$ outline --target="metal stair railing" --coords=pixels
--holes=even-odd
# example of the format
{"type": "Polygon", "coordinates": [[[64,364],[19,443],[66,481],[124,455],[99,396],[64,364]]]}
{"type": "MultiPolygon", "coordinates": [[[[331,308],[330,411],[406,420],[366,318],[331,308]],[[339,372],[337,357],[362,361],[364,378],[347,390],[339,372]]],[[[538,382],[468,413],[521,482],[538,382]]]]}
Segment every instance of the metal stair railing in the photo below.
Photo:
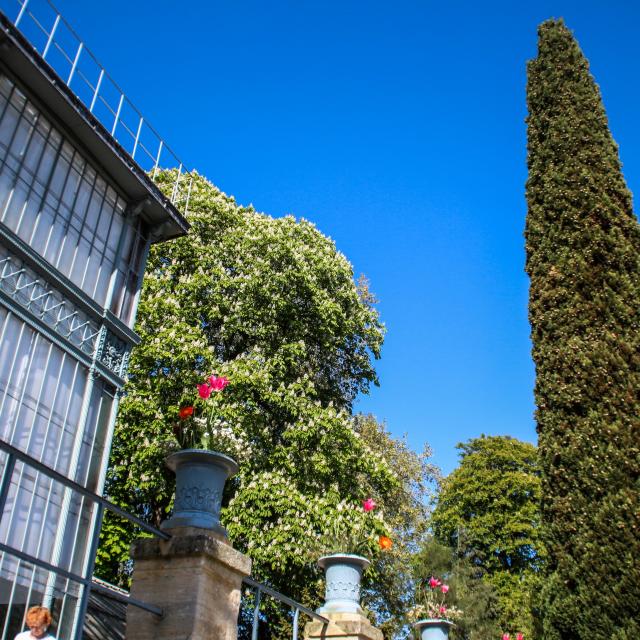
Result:
{"type": "Polygon", "coordinates": [[[86,612],[89,591],[108,592],[110,596],[159,616],[162,617],[163,612],[160,608],[123,594],[115,594],[92,579],[103,514],[107,510],[133,523],[142,530],[165,540],[171,537],[168,533],[150,525],[138,517],[125,511],[105,498],[93,492],[82,485],[70,479],[17,448],[0,439],[0,450],[7,454],[0,482],[0,520],[2,519],[16,463],[20,462],[94,503],[97,509],[96,524],[90,544],[89,561],[83,575],[64,569],[7,544],[0,542],[0,551],[77,583],[83,585],[78,630],[81,638],[83,618],[86,612]]]}
{"type": "MultiPolygon", "coordinates": [[[[21,550],[0,542],[0,552],[5,552],[19,559],[54,573],[84,586],[81,605],[81,618],[78,627],[81,633],[83,619],[86,612],[89,590],[93,590],[161,617],[163,613],[161,608],[131,597],[123,590],[117,592],[95,581],[93,575],[95,555],[100,533],[100,527],[104,510],[108,510],[138,526],[142,530],[165,540],[171,539],[171,535],[147,523],[138,517],[129,513],[108,500],[56,471],[12,445],[0,440],[0,451],[6,452],[6,458],[0,481],[0,521],[2,518],[16,462],[20,462],[43,474],[96,504],[97,510],[96,525],[91,543],[90,561],[84,576],[56,566],[21,550]]],[[[301,613],[326,625],[330,621],[325,617],[268,586],[246,576],[242,581],[255,592],[253,611],[251,639],[257,640],[260,621],[260,609],[263,593],[291,608],[293,625],[292,640],[299,640],[299,617],[301,613]]]]}
{"type": "Polygon", "coordinates": [[[243,579],[243,582],[255,590],[255,594],[253,612],[251,640],[257,640],[260,621],[260,607],[263,593],[290,607],[293,617],[293,623],[292,640],[298,640],[299,626],[299,618],[300,612],[326,625],[330,622],[327,618],[321,615],[288,597],[265,585],[248,577],[243,579]]]}

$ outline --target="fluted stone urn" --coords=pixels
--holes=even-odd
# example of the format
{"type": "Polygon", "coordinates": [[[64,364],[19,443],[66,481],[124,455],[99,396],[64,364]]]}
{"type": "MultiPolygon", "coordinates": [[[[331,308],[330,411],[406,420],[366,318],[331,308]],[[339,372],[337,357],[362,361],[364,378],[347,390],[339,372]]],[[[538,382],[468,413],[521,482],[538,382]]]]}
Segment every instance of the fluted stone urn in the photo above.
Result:
{"type": "Polygon", "coordinates": [[[420,640],[448,640],[451,627],[454,626],[452,622],[444,619],[424,619],[416,622],[413,627],[417,632],[420,640]]]}
{"type": "Polygon", "coordinates": [[[321,614],[336,613],[351,613],[364,614],[360,604],[360,588],[363,571],[369,566],[370,561],[363,557],[353,554],[333,554],[321,557],[318,561],[318,566],[324,570],[326,582],[325,595],[325,603],[316,611],[321,614]]]}
{"type": "Polygon", "coordinates": [[[172,529],[180,527],[194,527],[209,529],[226,538],[227,533],[220,521],[220,511],[224,487],[227,480],[238,472],[238,464],[227,455],[213,451],[198,449],[186,449],[170,454],[166,460],[166,464],[176,475],[176,491],[172,516],[161,525],[161,529],[172,529]]]}

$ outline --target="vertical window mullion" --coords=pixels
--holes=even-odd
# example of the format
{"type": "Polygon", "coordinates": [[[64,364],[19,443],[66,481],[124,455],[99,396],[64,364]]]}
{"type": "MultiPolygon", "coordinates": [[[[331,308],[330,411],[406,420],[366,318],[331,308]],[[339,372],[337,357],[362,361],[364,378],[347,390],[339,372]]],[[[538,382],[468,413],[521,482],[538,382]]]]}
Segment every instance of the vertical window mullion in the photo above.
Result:
{"type": "MultiPolygon", "coordinates": [[[[74,598],[69,596],[69,590],[70,581],[68,578],[64,580],[64,588],[62,592],[60,612],[58,618],[58,626],[59,630],[62,626],[63,617],[66,613],[68,603],[69,605],[68,600],[74,598]]],[[[71,608],[71,613],[73,614],[74,607],[73,602],[70,604],[71,608]]]]}
{"type": "Polygon", "coordinates": [[[128,228],[132,223],[131,219],[125,214],[114,259],[111,277],[109,283],[109,287],[104,306],[107,309],[111,308],[115,291],[115,287],[117,280],[120,260],[124,244],[129,230],[128,228]]]}
{"type": "MultiPolygon", "coordinates": [[[[2,634],[2,640],[7,640],[7,636],[9,628],[10,614],[13,604],[18,583],[18,574],[22,565],[26,563],[19,559],[16,559],[15,572],[16,570],[16,578],[12,584],[9,599],[7,605],[7,615],[4,622],[2,634]]],[[[6,554],[4,552],[0,561],[0,568],[1,566],[6,554]]],[[[33,565],[30,565],[32,574],[34,573],[36,569],[33,565]]]]}
{"type": "MultiPolygon", "coordinates": [[[[93,290],[90,295],[95,298],[100,281],[100,276],[104,267],[105,259],[108,267],[108,261],[107,252],[110,246],[109,242],[116,217],[120,215],[117,209],[117,201],[116,205],[111,213],[107,232],[104,241],[104,246],[101,253],[99,270],[93,290]]],[[[110,305],[110,295],[108,290],[103,305],[107,310],[110,305]]],[[[113,265],[111,271],[113,274],[113,268],[117,269],[118,250],[116,250],[114,257],[113,265]]],[[[122,237],[126,224],[126,219],[122,216],[123,219],[120,234],[122,237]]],[[[101,205],[100,214],[101,218],[102,212],[106,199],[106,191],[101,205]]],[[[122,238],[118,238],[118,246],[119,246],[122,238]]]]}
{"type": "Polygon", "coordinates": [[[137,306],[143,282],[144,270],[141,265],[143,265],[150,246],[150,237],[145,237],[142,233],[142,225],[139,225],[139,241],[142,246],[136,253],[134,257],[135,262],[131,265],[130,272],[132,278],[135,277],[135,287],[127,302],[128,306],[126,313],[126,318],[121,317],[129,326],[133,326],[133,311],[137,306]]]}
{"type": "MultiPolygon", "coordinates": [[[[38,212],[38,223],[40,222],[41,214],[45,207],[47,195],[51,187],[51,184],[56,171],[57,164],[57,160],[60,156],[62,148],[64,144],[64,139],[61,135],[57,145],[51,144],[50,146],[54,153],[54,158],[48,176],[44,183],[42,183],[43,191],[35,210],[38,212]]],[[[43,249],[40,253],[44,256],[48,243],[51,231],[53,228],[53,221],[51,222],[51,228],[43,249]]],[[[47,137],[47,145],[52,137],[54,130],[51,128],[47,137]]],[[[34,184],[38,180],[37,175],[34,179],[34,184]]],[[[34,229],[35,234],[36,229],[34,229]]]]}
{"type": "MultiPolygon", "coordinates": [[[[20,176],[25,166],[29,149],[38,125],[40,115],[39,111],[36,111],[33,123],[30,123],[30,130],[26,141],[24,150],[21,153],[21,158],[18,165],[15,170],[15,177],[13,186],[13,190],[16,187],[20,176]]],[[[16,225],[15,232],[18,236],[20,233],[20,228],[24,219],[24,215],[29,203],[29,196],[31,191],[31,187],[28,187],[25,199],[20,216],[16,225]]],[[[25,122],[29,121],[25,118],[23,118],[25,122]]]]}
{"type": "MultiPolygon", "coordinates": [[[[62,239],[56,260],[51,260],[51,263],[57,268],[63,255],[69,234],[69,230],[73,223],[74,211],[74,207],[80,190],[77,188],[72,200],[69,210],[68,216],[65,221],[62,239]]],[[[74,163],[77,156],[84,160],[73,147],[73,151],[69,165],[69,169],[66,176],[56,210],[56,216],[52,225],[54,226],[57,217],[62,207],[66,207],[64,200],[64,196],[70,177],[74,170],[74,163]]]]}
{"type": "MultiPolygon", "coordinates": [[[[0,115],[0,128],[7,112],[9,107],[11,106],[14,94],[17,90],[16,84],[12,84],[10,92],[6,99],[6,101],[2,108],[2,111],[0,115]]],[[[9,147],[7,147],[8,152],[9,147]]]]}
{"type": "MultiPolygon", "coordinates": [[[[11,105],[18,113],[18,117],[4,156],[0,163],[0,176],[4,173],[9,158],[12,157],[12,147],[22,122],[22,117],[28,103],[26,99],[20,111],[12,105],[11,105]]],[[[9,191],[7,199],[3,210],[0,219],[4,221],[11,206],[15,192],[16,181],[14,177],[14,181],[12,187],[9,191]]],[[[9,171],[13,172],[13,170],[9,167],[9,171]]]]}
{"type": "MultiPolygon", "coordinates": [[[[79,286],[84,289],[85,280],[90,263],[93,267],[93,263],[97,261],[97,257],[92,259],[93,251],[95,247],[95,242],[102,217],[104,206],[106,199],[107,189],[103,195],[97,215],[94,233],[91,234],[89,244],[89,258],[86,263],[79,286]]],[[[89,200],[89,206],[92,200],[98,176],[96,171],[89,200]]],[[[109,224],[109,230],[105,239],[105,246],[107,245],[109,233],[111,226],[109,224]]],[[[96,284],[99,280],[99,271],[96,277],[96,284]]],[[[95,297],[95,292],[92,292],[92,297],[95,297]]],[[[100,261],[100,268],[101,266],[101,259],[100,261]]],[[[82,233],[80,237],[82,239],[82,233]]]]}
{"type": "MultiPolygon", "coordinates": [[[[28,428],[29,437],[26,450],[30,454],[42,461],[42,455],[37,455],[32,446],[36,436],[37,424],[39,419],[40,409],[42,402],[42,396],[43,392],[46,387],[49,366],[53,352],[54,347],[53,343],[49,343],[46,362],[45,366],[42,372],[40,386],[37,397],[33,398],[33,417],[31,424],[28,428]]],[[[29,384],[28,380],[24,380],[23,387],[27,387],[29,384]]],[[[37,355],[37,351],[34,350],[34,355],[37,355]]],[[[42,447],[44,450],[44,438],[42,447]]]]}
{"type": "MultiPolygon", "coordinates": [[[[34,171],[34,174],[28,187],[27,199],[31,197],[35,192],[35,185],[39,183],[38,176],[48,147],[54,148],[54,145],[50,141],[53,130],[50,126],[45,137],[43,134],[43,139],[44,141],[42,150],[34,171]]],[[[42,203],[36,209],[36,216],[34,221],[31,235],[29,239],[28,244],[32,246],[42,213],[42,203]]],[[[53,174],[51,171],[51,178],[53,174]]]]}
{"type": "MultiPolygon", "coordinates": [[[[30,371],[32,362],[33,349],[37,348],[38,340],[39,336],[23,324],[20,331],[20,338],[24,337],[24,329],[27,328],[29,339],[29,350],[31,353],[27,367],[27,373],[30,371]]],[[[19,398],[15,398],[18,400],[18,411],[12,425],[9,422],[7,417],[7,425],[9,433],[7,439],[8,442],[13,443],[13,439],[15,434],[15,427],[18,421],[18,417],[20,414],[20,409],[24,400],[24,385],[22,385],[19,398]]],[[[15,383],[17,389],[20,385],[20,381],[16,379],[15,383]]],[[[11,378],[7,378],[9,384],[7,387],[7,392],[8,394],[11,378]]],[[[16,350],[16,357],[18,353],[18,350],[16,350]]]]}
{"type": "MultiPolygon", "coordinates": [[[[73,390],[75,386],[80,364],[76,362],[74,369],[70,391],[62,421],[63,429],[65,424],[66,425],[73,397],[73,390]]],[[[45,508],[43,514],[43,522],[50,522],[50,508],[53,503],[52,497],[54,486],[53,480],[49,480],[48,490],[45,502],[45,508]]],[[[41,557],[43,543],[45,536],[46,528],[41,526],[39,536],[34,555],[37,557],[41,557]]],[[[58,437],[58,444],[52,467],[55,471],[59,468],[58,464],[62,447],[63,439],[58,437]]],[[[67,357],[67,354],[63,354],[58,380],[62,377],[62,374],[67,357]]],[[[35,582],[35,576],[34,574],[29,588],[32,589],[35,582]]],[[[48,441],[49,434],[48,429],[44,440],[45,446],[48,441]]],[[[41,458],[41,462],[45,463],[44,454],[41,458]]],[[[53,413],[53,404],[51,413],[53,413]]]]}
{"type": "Polygon", "coordinates": [[[6,153],[0,162],[0,174],[3,171],[11,154],[11,150],[17,134],[20,128],[21,122],[23,119],[24,113],[29,102],[25,97],[22,107],[20,109],[9,101],[9,107],[13,107],[18,114],[15,126],[8,143],[6,153]]]}
{"type": "MultiPolygon", "coordinates": [[[[17,514],[21,505],[20,500],[21,494],[24,494],[23,487],[27,466],[24,462],[21,466],[16,483],[16,490],[13,507],[10,513],[3,517],[8,518],[7,531],[9,534],[14,523],[17,514]]],[[[33,482],[33,490],[31,494],[27,511],[27,522],[31,521],[32,513],[38,490],[41,475],[39,471],[34,471],[33,482]]],[[[37,419],[38,407],[38,401],[34,408],[34,419],[32,423],[32,427],[29,432],[29,437],[25,451],[32,456],[31,445],[33,434],[33,425],[37,419]]],[[[34,347],[31,353],[30,361],[27,370],[30,371],[34,358],[37,354],[37,339],[39,335],[35,334],[34,347]]],[[[18,549],[28,551],[24,548],[28,538],[29,527],[25,525],[21,543],[18,549]]],[[[18,422],[19,410],[14,425],[14,430],[9,442],[13,442],[15,435],[18,422]]],[[[51,350],[54,344],[50,343],[48,351],[47,363],[50,359],[51,350]]],[[[24,396],[24,389],[27,385],[27,378],[23,383],[23,398],[24,396]]],[[[24,402],[21,397],[20,407],[24,406],[24,402]]],[[[45,379],[46,369],[42,378],[45,379]]],[[[43,387],[40,388],[39,397],[40,395],[43,387]]]]}
{"type": "MultiPolygon", "coordinates": [[[[70,213],[65,235],[63,238],[63,243],[57,263],[58,263],[62,254],[67,241],[69,228],[72,226],[74,217],[76,212],[76,207],[81,190],[83,180],[88,164],[80,154],[76,154],[83,162],[82,169],[79,173],[78,184],[70,208],[70,213]]],[[[89,207],[88,204],[82,215],[82,219],[78,226],[78,236],[74,250],[74,254],[68,269],[68,275],[71,276],[76,259],[78,251],[82,238],[82,232],[86,223],[86,219],[89,207]]],[[[72,164],[72,171],[74,170],[72,164]]]]}
{"type": "MultiPolygon", "coordinates": [[[[0,420],[3,413],[4,403],[9,390],[11,377],[17,356],[17,350],[14,350],[11,365],[5,379],[6,381],[6,386],[4,390],[2,399],[0,403],[0,420]]],[[[0,334],[0,344],[4,343],[6,333],[13,318],[13,314],[7,310],[0,334]]],[[[18,340],[18,344],[21,341],[21,333],[18,340]]],[[[24,324],[22,328],[24,330],[24,324]]]]}
{"type": "MultiPolygon", "coordinates": [[[[69,176],[73,165],[74,152],[70,160],[68,167],[62,186],[59,199],[51,193],[51,183],[49,182],[47,189],[43,195],[43,203],[49,204],[54,212],[48,237],[42,252],[42,256],[46,255],[54,228],[55,228],[58,218],[61,218],[60,210],[63,205],[63,198],[69,176]],[[50,202],[46,203],[48,195],[52,198],[50,202]],[[54,207],[54,201],[57,201],[56,205],[54,207]]],[[[53,176],[61,159],[65,160],[62,153],[65,141],[62,137],[61,144],[58,149],[56,158],[53,163],[51,179],[53,176]]],[[[61,251],[59,251],[57,256],[61,256],[61,251]]],[[[65,224],[65,233],[67,229],[65,224]]]]}

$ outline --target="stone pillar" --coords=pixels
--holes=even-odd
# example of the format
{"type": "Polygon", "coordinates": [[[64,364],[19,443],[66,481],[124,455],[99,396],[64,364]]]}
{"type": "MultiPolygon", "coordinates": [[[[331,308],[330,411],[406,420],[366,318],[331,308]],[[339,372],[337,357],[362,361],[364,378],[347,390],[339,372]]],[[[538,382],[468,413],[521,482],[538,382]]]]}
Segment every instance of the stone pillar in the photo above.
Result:
{"type": "Polygon", "coordinates": [[[304,632],[304,636],[305,640],[327,640],[331,639],[350,640],[383,640],[383,635],[381,631],[372,625],[365,616],[357,613],[336,613],[335,612],[320,614],[331,621],[327,624],[314,620],[306,624],[304,632]]]}
{"type": "Polygon", "coordinates": [[[191,527],[171,529],[172,538],[166,541],[155,538],[139,538],[132,544],[131,555],[135,562],[130,597],[163,608],[164,614],[162,618],[132,605],[127,606],[126,640],[236,640],[242,581],[251,571],[251,559],[232,548],[225,539],[209,530],[191,527]]]}

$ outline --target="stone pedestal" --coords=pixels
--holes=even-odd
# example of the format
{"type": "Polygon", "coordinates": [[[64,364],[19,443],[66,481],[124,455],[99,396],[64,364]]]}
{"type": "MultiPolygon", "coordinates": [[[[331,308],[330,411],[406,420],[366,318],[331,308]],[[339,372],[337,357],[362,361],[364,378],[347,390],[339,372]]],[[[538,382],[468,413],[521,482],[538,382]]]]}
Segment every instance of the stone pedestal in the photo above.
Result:
{"type": "Polygon", "coordinates": [[[163,609],[164,614],[162,618],[132,605],[127,606],[126,640],[237,640],[237,619],[240,605],[242,578],[250,574],[251,561],[248,557],[233,549],[225,539],[208,530],[190,527],[171,529],[172,538],[166,541],[155,538],[142,538],[135,541],[131,549],[131,555],[135,562],[131,588],[131,597],[163,609]]]}
{"type": "Polygon", "coordinates": [[[329,624],[324,624],[318,621],[311,621],[305,626],[304,635],[305,640],[322,640],[326,639],[355,640],[383,640],[383,635],[381,631],[372,625],[366,617],[360,614],[354,613],[325,613],[321,615],[330,620],[329,624]]]}

